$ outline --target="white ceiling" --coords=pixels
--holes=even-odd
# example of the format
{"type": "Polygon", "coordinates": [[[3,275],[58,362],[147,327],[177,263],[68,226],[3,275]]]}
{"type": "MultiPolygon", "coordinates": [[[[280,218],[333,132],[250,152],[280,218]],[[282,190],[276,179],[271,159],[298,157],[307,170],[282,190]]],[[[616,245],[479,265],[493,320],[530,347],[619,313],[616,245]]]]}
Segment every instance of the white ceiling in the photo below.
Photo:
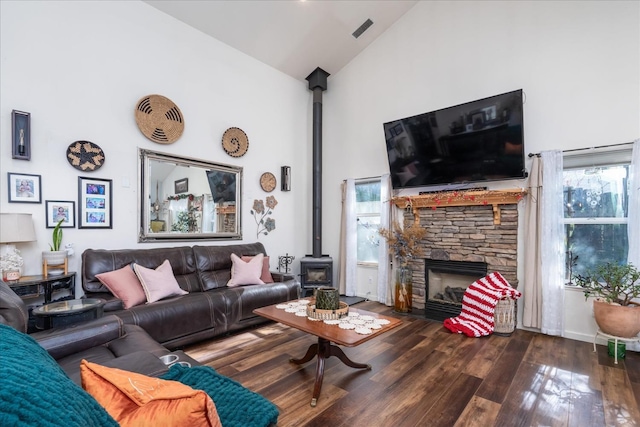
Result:
{"type": "Polygon", "coordinates": [[[145,0],[148,4],[242,52],[263,62],[299,80],[304,80],[317,66],[334,75],[418,2],[417,1],[393,0],[356,1],[340,0],[292,0],[272,1],[248,0],[244,1],[206,0],[145,0]],[[363,23],[370,18],[374,24],[357,39],[351,35],[363,23]]]}

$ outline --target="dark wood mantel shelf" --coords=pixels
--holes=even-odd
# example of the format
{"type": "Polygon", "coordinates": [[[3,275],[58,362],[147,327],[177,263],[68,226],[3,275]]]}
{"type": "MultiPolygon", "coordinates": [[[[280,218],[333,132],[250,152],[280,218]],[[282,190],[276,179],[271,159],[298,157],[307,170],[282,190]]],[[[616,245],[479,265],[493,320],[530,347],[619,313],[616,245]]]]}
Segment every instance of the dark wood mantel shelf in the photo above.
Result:
{"type": "Polygon", "coordinates": [[[474,206],[491,205],[493,209],[494,224],[499,225],[501,221],[499,205],[510,204],[516,204],[526,196],[527,192],[523,189],[508,189],[504,190],[471,190],[449,191],[418,195],[393,197],[392,201],[398,208],[405,209],[411,209],[417,221],[419,218],[419,209],[426,208],[437,209],[438,207],[459,206],[474,206]]]}

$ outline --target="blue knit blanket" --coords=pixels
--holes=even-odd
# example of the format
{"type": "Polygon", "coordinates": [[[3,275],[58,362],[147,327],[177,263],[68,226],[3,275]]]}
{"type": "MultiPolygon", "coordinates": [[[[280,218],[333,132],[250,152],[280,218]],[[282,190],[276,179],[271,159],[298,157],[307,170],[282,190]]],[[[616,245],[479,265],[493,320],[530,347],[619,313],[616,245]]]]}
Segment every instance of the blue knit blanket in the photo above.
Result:
{"type": "Polygon", "coordinates": [[[211,367],[201,366],[189,368],[175,365],[161,378],[178,381],[195,389],[205,391],[212,399],[215,404],[221,422],[223,427],[264,427],[276,424],[279,414],[277,407],[264,397],[246,388],[239,383],[227,377],[220,375],[211,367]]]}
{"type": "Polygon", "coordinates": [[[0,323],[0,427],[24,427],[28,426],[57,427],[117,427],[118,423],[87,393],[72,381],[49,354],[29,336],[0,323]]]}

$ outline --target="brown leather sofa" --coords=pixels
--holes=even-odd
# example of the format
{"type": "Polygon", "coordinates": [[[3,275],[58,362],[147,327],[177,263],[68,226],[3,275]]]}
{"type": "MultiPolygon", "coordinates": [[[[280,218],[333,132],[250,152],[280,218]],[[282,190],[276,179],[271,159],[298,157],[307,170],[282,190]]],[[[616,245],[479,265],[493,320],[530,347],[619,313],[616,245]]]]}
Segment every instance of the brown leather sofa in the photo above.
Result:
{"type": "MultiPolygon", "coordinates": [[[[110,315],[92,321],[67,327],[33,333],[30,336],[51,355],[73,381],[80,385],[80,363],[83,359],[103,365],[152,376],[159,376],[167,372],[168,368],[158,357],[171,352],[151,338],[140,326],[127,325],[117,316],[110,315]]],[[[28,320],[28,309],[20,297],[14,293],[6,283],[0,281],[0,323],[8,325],[21,332],[26,333],[28,320]]],[[[178,350],[179,361],[187,361],[194,367],[200,363],[178,350]]]]}
{"type": "Polygon", "coordinates": [[[141,326],[152,338],[168,348],[172,349],[267,321],[253,314],[253,309],[298,298],[300,294],[300,285],[292,276],[274,275],[275,283],[232,287],[225,286],[231,276],[231,253],[241,256],[252,256],[266,252],[263,245],[259,243],[213,246],[174,247],[166,248],[109,250],[93,249],[85,250],[82,256],[82,284],[86,297],[105,299],[104,314],[114,314],[128,324],[141,326]],[[113,296],[95,276],[100,273],[116,270],[134,262],[148,268],[155,268],[168,258],[178,283],[188,294],[124,309],[122,301],[113,296]]]}

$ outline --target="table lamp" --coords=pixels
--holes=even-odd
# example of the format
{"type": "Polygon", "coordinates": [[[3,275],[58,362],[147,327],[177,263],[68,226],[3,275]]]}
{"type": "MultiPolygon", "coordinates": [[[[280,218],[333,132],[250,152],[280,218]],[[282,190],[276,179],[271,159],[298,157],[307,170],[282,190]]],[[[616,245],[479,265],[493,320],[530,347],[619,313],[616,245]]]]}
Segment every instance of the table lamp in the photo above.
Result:
{"type": "Polygon", "coordinates": [[[4,280],[11,281],[15,281],[20,278],[20,267],[23,263],[23,259],[16,250],[15,243],[35,241],[36,237],[32,218],[32,214],[16,213],[0,213],[0,241],[3,245],[0,249],[0,265],[2,269],[2,276],[4,280]]]}

